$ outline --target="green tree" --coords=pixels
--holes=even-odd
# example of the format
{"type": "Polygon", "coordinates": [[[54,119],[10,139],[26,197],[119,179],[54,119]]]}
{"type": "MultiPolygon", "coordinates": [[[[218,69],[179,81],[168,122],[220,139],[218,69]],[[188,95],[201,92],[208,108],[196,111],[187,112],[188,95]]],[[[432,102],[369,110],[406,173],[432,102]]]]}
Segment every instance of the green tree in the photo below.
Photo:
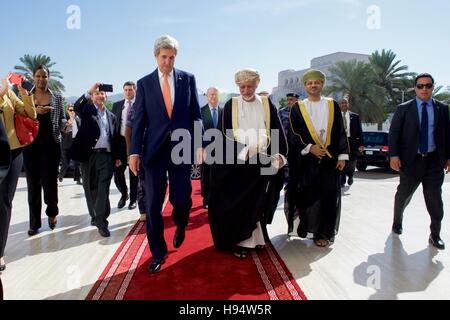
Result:
{"type": "Polygon", "coordinates": [[[45,65],[50,71],[49,89],[56,91],[65,91],[65,87],[58,79],[63,79],[63,77],[59,71],[52,70],[53,66],[57,63],[51,61],[51,58],[45,55],[40,54],[38,55],[32,55],[26,54],[19,59],[23,65],[18,65],[14,67],[17,71],[25,76],[27,80],[33,83],[33,70],[40,65],[45,65]]]}
{"type": "Polygon", "coordinates": [[[287,103],[287,99],[285,98],[281,98],[279,101],[280,109],[287,106],[288,105],[287,103]]]}
{"type": "Polygon", "coordinates": [[[105,104],[106,108],[111,111],[112,111],[113,107],[113,102],[109,101],[108,100],[105,104]]]}
{"type": "Polygon", "coordinates": [[[401,90],[407,90],[403,87],[405,83],[405,79],[407,79],[413,75],[411,72],[407,72],[409,66],[401,65],[401,60],[396,60],[397,56],[392,50],[387,50],[383,49],[381,53],[377,50],[370,56],[369,60],[373,71],[375,83],[386,90],[389,99],[388,100],[387,111],[391,112],[395,109],[397,98],[400,92],[400,98],[401,96],[401,91],[397,91],[397,93],[394,88],[401,90]]]}
{"type": "Polygon", "coordinates": [[[437,86],[434,91],[433,94],[433,98],[444,103],[448,105],[450,105],[450,90],[448,90],[442,91],[443,87],[444,86],[437,86]]]}
{"type": "Polygon", "coordinates": [[[337,63],[335,67],[330,68],[331,75],[330,78],[330,86],[327,87],[324,92],[327,95],[332,95],[336,98],[339,99],[345,96],[349,101],[350,109],[360,115],[362,122],[369,123],[383,123],[385,119],[384,107],[386,104],[386,94],[385,89],[377,85],[370,65],[361,61],[353,60],[351,61],[342,61],[337,63]]]}

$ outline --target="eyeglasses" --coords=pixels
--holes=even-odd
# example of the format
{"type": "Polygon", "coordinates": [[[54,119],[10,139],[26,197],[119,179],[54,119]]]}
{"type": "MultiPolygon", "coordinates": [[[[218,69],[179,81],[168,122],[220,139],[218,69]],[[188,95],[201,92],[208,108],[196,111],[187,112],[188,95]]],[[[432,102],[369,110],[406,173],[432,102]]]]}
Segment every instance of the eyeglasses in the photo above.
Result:
{"type": "Polygon", "coordinates": [[[429,89],[433,88],[434,84],[430,83],[426,83],[428,84],[418,84],[417,83],[416,88],[421,89],[425,89],[423,88],[429,89]]]}

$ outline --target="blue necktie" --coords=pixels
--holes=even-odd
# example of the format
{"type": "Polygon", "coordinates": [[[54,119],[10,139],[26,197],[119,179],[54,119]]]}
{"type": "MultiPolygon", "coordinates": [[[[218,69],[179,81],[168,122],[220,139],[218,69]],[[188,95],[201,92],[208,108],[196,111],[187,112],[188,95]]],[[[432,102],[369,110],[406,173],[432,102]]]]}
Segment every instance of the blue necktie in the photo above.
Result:
{"type": "Polygon", "coordinates": [[[425,102],[423,103],[422,104],[422,113],[420,131],[420,151],[423,155],[424,154],[428,152],[428,118],[427,103],[425,102]]]}
{"type": "Polygon", "coordinates": [[[216,108],[213,108],[212,110],[213,114],[212,115],[213,123],[213,127],[216,128],[217,126],[217,112],[216,108]]]}

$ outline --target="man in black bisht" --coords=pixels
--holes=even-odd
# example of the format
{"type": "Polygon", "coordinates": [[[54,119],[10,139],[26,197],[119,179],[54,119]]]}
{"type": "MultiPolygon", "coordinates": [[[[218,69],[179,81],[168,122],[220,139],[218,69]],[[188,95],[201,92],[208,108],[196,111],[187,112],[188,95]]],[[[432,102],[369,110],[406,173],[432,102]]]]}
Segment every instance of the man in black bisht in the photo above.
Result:
{"type": "Polygon", "coordinates": [[[314,234],[314,243],[320,247],[325,247],[333,242],[339,226],[341,203],[340,172],[345,168],[345,163],[348,159],[348,145],[344,129],[341,113],[337,102],[321,95],[325,82],[325,75],[319,70],[310,70],[304,74],[303,83],[308,94],[308,98],[295,104],[292,108],[290,115],[291,129],[289,133],[289,157],[290,179],[295,179],[296,183],[292,184],[299,190],[295,191],[300,217],[300,223],[297,231],[300,238],[305,238],[309,232],[314,234]]]}

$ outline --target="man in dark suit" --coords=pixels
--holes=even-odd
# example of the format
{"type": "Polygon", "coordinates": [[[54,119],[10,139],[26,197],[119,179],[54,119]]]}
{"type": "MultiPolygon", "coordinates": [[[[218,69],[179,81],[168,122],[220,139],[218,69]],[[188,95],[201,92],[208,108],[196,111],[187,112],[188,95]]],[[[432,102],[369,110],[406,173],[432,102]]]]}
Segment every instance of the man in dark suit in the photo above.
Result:
{"type": "Polygon", "coordinates": [[[178,48],[178,41],[170,36],[162,36],[155,42],[154,53],[158,66],[154,72],[138,81],[135,108],[135,116],[133,125],[132,148],[129,163],[130,168],[136,176],[139,170],[140,154],[142,158],[145,175],[145,185],[147,212],[147,236],[153,259],[148,268],[149,272],[154,273],[159,271],[167,256],[168,251],[164,236],[164,226],[162,211],[167,185],[167,176],[170,184],[169,199],[173,207],[172,218],[177,226],[173,241],[174,248],[179,248],[184,240],[192,202],[191,196],[192,190],[190,175],[192,160],[196,154],[197,163],[202,163],[202,154],[201,117],[197,94],[195,78],[192,74],[173,68],[178,48]],[[177,144],[177,134],[191,135],[187,138],[188,150],[183,149],[181,156],[191,161],[174,164],[179,160],[172,157],[172,151],[177,144]],[[195,125],[200,128],[200,139],[193,139],[195,125]]]}
{"type": "Polygon", "coordinates": [[[136,208],[138,179],[129,169],[130,185],[130,193],[128,196],[128,188],[126,183],[125,172],[128,165],[128,158],[126,141],[125,136],[127,117],[135,101],[136,90],[136,86],[134,82],[129,81],[124,84],[123,88],[125,99],[115,103],[112,110],[117,119],[118,124],[117,127],[117,149],[120,159],[116,161],[114,172],[114,181],[118,190],[122,195],[117,206],[120,209],[124,207],[129,197],[130,201],[127,209],[132,210],[136,208]]]}
{"type": "MultiPolygon", "coordinates": [[[[287,235],[291,234],[294,230],[294,222],[298,214],[297,210],[295,207],[295,196],[290,195],[293,189],[294,191],[296,187],[292,187],[289,178],[289,164],[280,169],[274,178],[275,182],[275,188],[273,205],[272,210],[272,217],[269,219],[272,220],[277,209],[281,191],[284,187],[284,210],[288,227],[287,235]]],[[[290,127],[289,115],[293,105],[298,102],[300,95],[293,92],[286,93],[286,99],[287,105],[279,109],[278,114],[282,124],[285,136],[287,137],[289,133],[290,127]]]]}
{"type": "Polygon", "coordinates": [[[340,108],[342,113],[343,119],[344,127],[347,137],[349,145],[349,160],[347,163],[345,168],[341,174],[341,186],[344,186],[347,180],[349,186],[353,184],[353,178],[356,167],[356,161],[357,153],[363,151],[364,147],[363,140],[363,136],[362,125],[358,114],[354,113],[349,110],[349,102],[347,98],[343,98],[340,103],[340,108]]]}
{"type": "Polygon", "coordinates": [[[422,183],[424,196],[427,208],[431,218],[431,233],[428,241],[438,249],[445,249],[445,245],[440,237],[441,223],[444,214],[441,190],[444,179],[444,168],[448,174],[450,167],[450,134],[448,106],[432,99],[432,95],[434,87],[434,78],[429,74],[419,74],[415,80],[415,86],[416,98],[398,106],[391,123],[389,139],[390,164],[392,169],[400,172],[400,181],[395,198],[393,232],[397,234],[402,234],[402,223],[404,210],[409,203],[417,187],[422,183]]]}
{"type": "Polygon", "coordinates": [[[85,95],[81,96],[74,106],[74,110],[81,119],[81,125],[73,142],[72,149],[72,159],[81,162],[82,168],[82,179],[88,208],[91,219],[91,225],[96,226],[101,236],[106,237],[110,236],[107,219],[110,214],[110,206],[109,195],[110,185],[113,174],[114,162],[119,158],[116,151],[116,127],[117,123],[116,118],[113,113],[106,108],[107,95],[104,91],[99,91],[100,83],[96,83],[85,95]]]}
{"type": "MultiPolygon", "coordinates": [[[[9,144],[7,135],[3,125],[3,123],[0,119],[0,184],[7,175],[9,170],[11,159],[10,147],[9,144]]],[[[1,276],[0,278],[0,300],[3,300],[3,288],[1,280],[1,276]]]]}
{"type": "MultiPolygon", "coordinates": [[[[201,108],[201,114],[203,125],[204,131],[211,129],[216,129],[218,124],[218,120],[220,117],[222,111],[219,107],[219,90],[214,87],[210,87],[207,91],[208,104],[207,104],[201,108]]],[[[201,191],[203,199],[203,208],[207,209],[208,207],[209,183],[210,165],[203,163],[201,167],[201,191]]],[[[204,145],[206,148],[207,144],[204,145]]]]}

